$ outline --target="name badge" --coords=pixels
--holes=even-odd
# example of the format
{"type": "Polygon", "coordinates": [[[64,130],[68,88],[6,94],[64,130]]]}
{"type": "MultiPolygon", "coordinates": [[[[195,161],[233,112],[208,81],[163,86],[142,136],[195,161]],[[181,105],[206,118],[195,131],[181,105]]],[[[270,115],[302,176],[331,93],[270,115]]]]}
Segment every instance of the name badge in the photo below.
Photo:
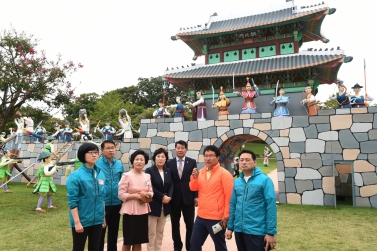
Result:
{"type": "Polygon", "coordinates": [[[104,180],[103,179],[99,179],[98,182],[99,185],[104,185],[104,180]]]}
{"type": "Polygon", "coordinates": [[[150,181],[146,181],[145,184],[145,186],[150,186],[151,185],[150,181]]]}

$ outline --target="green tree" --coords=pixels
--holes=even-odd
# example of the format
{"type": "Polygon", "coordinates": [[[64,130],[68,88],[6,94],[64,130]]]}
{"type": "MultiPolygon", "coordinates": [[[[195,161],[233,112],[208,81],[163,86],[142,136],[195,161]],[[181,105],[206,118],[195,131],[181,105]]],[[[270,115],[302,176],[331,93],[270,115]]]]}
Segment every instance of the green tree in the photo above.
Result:
{"type": "Polygon", "coordinates": [[[94,121],[92,121],[92,114],[94,113],[96,104],[100,97],[101,96],[94,92],[92,93],[86,93],[82,94],[74,100],[69,104],[64,105],[64,107],[62,111],[62,113],[66,120],[70,121],[72,123],[73,121],[73,126],[76,127],[76,123],[78,122],[79,110],[82,109],[86,109],[88,117],[90,121],[91,125],[98,123],[94,121]]]}
{"type": "Polygon", "coordinates": [[[79,68],[84,67],[80,64],[74,64],[71,60],[64,63],[60,54],[56,60],[48,60],[44,51],[37,51],[38,41],[30,35],[23,32],[19,33],[13,28],[9,30],[0,31],[0,130],[4,130],[8,122],[13,120],[15,112],[28,103],[34,106],[42,106],[44,111],[50,111],[70,102],[73,97],[73,88],[67,78],[79,68]]]}

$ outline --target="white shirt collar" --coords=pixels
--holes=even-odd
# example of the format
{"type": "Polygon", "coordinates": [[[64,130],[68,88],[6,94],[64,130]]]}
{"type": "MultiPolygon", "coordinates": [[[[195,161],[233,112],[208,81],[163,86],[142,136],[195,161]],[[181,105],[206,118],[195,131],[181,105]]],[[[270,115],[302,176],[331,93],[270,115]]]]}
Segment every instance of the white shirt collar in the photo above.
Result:
{"type": "MultiPolygon", "coordinates": [[[[176,162],[179,162],[179,158],[177,156],[176,158],[176,162]]],[[[185,160],[185,155],[182,159],[182,162],[186,161],[185,160]]]]}

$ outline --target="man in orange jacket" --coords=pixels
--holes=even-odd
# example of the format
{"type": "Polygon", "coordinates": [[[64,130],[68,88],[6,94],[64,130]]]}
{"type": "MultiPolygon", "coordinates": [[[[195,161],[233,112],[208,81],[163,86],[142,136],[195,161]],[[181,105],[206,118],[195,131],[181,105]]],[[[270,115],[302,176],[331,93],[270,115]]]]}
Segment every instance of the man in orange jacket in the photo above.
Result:
{"type": "Polygon", "coordinates": [[[198,191],[198,209],[191,239],[191,251],[200,251],[209,233],[215,245],[215,251],[226,251],[227,249],[225,241],[225,232],[230,210],[230,203],[233,187],[233,177],[227,170],[221,167],[219,162],[220,154],[220,150],[215,146],[207,146],[204,150],[204,158],[206,166],[199,171],[195,168],[192,173],[189,184],[191,191],[198,191]],[[214,229],[218,229],[219,225],[221,226],[222,230],[218,232],[214,229]]]}

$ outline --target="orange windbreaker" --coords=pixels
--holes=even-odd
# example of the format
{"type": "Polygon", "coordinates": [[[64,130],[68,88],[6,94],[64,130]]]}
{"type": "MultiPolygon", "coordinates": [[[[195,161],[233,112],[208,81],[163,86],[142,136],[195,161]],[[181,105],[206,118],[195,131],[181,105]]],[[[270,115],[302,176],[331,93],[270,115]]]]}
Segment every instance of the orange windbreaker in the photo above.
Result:
{"type": "Polygon", "coordinates": [[[229,217],[230,205],[230,201],[232,193],[234,180],[232,176],[229,171],[221,167],[219,163],[212,169],[211,175],[208,181],[206,176],[207,170],[206,166],[199,171],[199,175],[197,179],[194,179],[191,175],[189,186],[192,191],[198,191],[198,209],[197,213],[200,218],[211,220],[221,220],[224,216],[227,220],[229,217]]]}

